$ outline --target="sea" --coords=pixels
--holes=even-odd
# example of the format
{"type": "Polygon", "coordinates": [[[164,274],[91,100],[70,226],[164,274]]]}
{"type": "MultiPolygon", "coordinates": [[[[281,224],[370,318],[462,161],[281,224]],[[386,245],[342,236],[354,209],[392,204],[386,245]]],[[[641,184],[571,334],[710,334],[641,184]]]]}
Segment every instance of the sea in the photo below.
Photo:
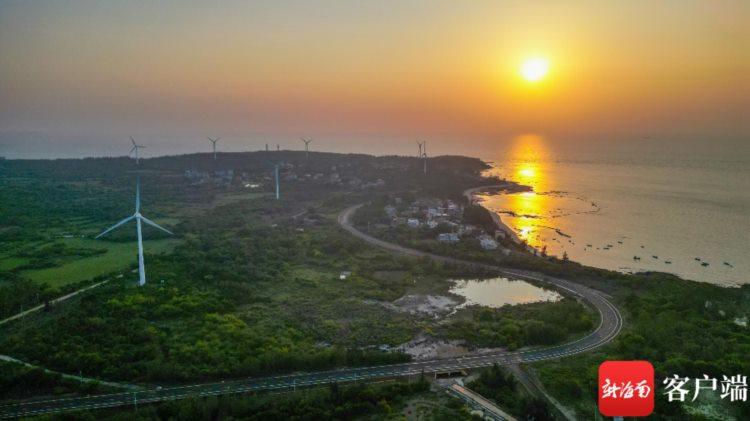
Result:
{"type": "Polygon", "coordinates": [[[499,215],[504,223],[538,251],[591,266],[629,273],[651,271],[671,273],[686,279],[734,287],[750,282],[750,157],[745,146],[730,142],[666,142],[645,138],[612,146],[605,143],[576,147],[574,142],[555,142],[538,135],[525,135],[498,145],[498,150],[486,159],[494,166],[488,173],[532,187],[533,191],[480,196],[482,205],[499,215]]]}
{"type": "MultiPolygon", "coordinates": [[[[558,137],[534,133],[472,139],[428,139],[430,156],[446,154],[476,156],[492,165],[487,173],[532,187],[530,192],[485,195],[478,198],[485,207],[499,215],[502,221],[537,251],[597,267],[629,273],[648,271],[668,272],[686,279],[734,287],[750,281],[750,139],[725,139],[719,136],[695,136],[691,138],[650,136],[615,137],[605,135],[580,138],[574,136],[558,137]]],[[[91,156],[123,156],[131,149],[127,135],[65,135],[0,132],[0,155],[9,158],[65,158],[91,156]]],[[[310,150],[387,155],[411,155],[418,151],[414,139],[363,137],[353,140],[347,135],[315,138],[310,150]]],[[[194,135],[138,136],[138,142],[147,146],[142,152],[144,157],[210,151],[210,145],[204,137],[194,135]]],[[[220,151],[262,150],[267,143],[271,149],[303,149],[297,137],[243,136],[225,136],[218,144],[220,151]]]]}

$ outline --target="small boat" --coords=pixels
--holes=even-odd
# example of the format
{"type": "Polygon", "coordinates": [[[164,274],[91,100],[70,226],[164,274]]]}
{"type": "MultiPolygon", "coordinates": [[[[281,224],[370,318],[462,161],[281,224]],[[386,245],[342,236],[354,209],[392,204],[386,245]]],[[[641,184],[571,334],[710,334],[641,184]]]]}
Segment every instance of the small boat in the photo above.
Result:
{"type": "Polygon", "coordinates": [[[703,262],[700,264],[704,267],[709,266],[709,263],[707,262],[703,262]]]}
{"type": "Polygon", "coordinates": [[[652,258],[656,259],[660,258],[656,255],[652,255],[652,258]]]}
{"type": "Polygon", "coordinates": [[[618,244],[623,244],[623,242],[621,241],[617,241],[618,244]]]}
{"type": "Polygon", "coordinates": [[[634,255],[633,260],[639,260],[642,259],[638,256],[635,256],[634,255]]]}
{"type": "Polygon", "coordinates": [[[694,260],[697,261],[701,261],[701,258],[695,257],[694,260]]]}
{"type": "Polygon", "coordinates": [[[588,247],[592,247],[592,245],[590,244],[585,245],[588,247]]]}
{"type": "Polygon", "coordinates": [[[665,261],[665,264],[672,264],[672,262],[670,261],[665,261]]]}
{"type": "Polygon", "coordinates": [[[729,267],[733,267],[733,265],[728,262],[723,262],[724,264],[725,265],[729,267]]]}
{"type": "Polygon", "coordinates": [[[643,245],[639,246],[642,248],[645,248],[645,246],[643,245]]]}

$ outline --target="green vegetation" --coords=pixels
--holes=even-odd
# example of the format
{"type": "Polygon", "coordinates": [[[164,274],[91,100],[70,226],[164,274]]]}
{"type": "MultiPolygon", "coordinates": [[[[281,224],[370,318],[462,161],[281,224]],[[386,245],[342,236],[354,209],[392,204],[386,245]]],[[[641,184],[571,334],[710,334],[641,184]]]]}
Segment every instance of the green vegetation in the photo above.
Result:
{"type": "MultiPolygon", "coordinates": [[[[101,379],[168,383],[408,360],[408,355],[379,351],[380,345],[400,345],[421,333],[447,339],[463,339],[475,347],[502,346],[508,348],[558,343],[584,334],[598,324],[594,312],[573,300],[490,309],[468,307],[443,324],[430,316],[393,311],[382,304],[409,294],[447,294],[449,278],[486,275],[435,264],[427,259],[409,259],[366,246],[336,227],[336,214],[350,204],[369,202],[356,214],[355,223],[373,235],[422,250],[521,269],[530,269],[582,283],[611,295],[625,317],[625,329],[613,343],[588,354],[532,366],[548,391],[580,414],[592,414],[598,364],[607,359],[647,359],[657,367],[657,383],[669,374],[718,376],[750,373],[750,331],[733,320],[750,315],[750,286],[732,289],[681,280],[665,274],[626,275],[523,252],[523,246],[504,241],[511,254],[482,250],[475,240],[449,245],[436,242],[433,230],[389,226],[382,208],[394,198],[438,197],[461,201],[463,189],[493,182],[477,178],[485,164],[469,158],[444,157],[431,160],[431,177],[421,177],[415,159],[356,155],[314,154],[281,153],[284,161],[282,201],[269,200],[270,174],[265,153],[222,155],[222,166],[233,169],[241,181],[185,177],[186,169],[212,175],[217,163],[198,155],[142,160],[143,206],[155,220],[164,222],[177,233],[172,239],[154,231],[146,231],[147,287],[137,288],[128,269],[135,267],[134,230],[122,229],[105,240],[90,240],[93,235],[132,212],[134,177],[130,160],[114,159],[0,162],[4,176],[0,181],[0,319],[95,282],[110,279],[106,284],[18,321],[0,326],[0,352],[53,369],[101,379]],[[262,187],[249,191],[243,181],[256,180],[262,187]],[[353,272],[346,280],[338,279],[341,271],[353,272]]],[[[350,397],[333,406],[331,391],[314,390],[280,399],[258,396],[177,402],[144,408],[140,414],[153,418],[213,417],[217,413],[244,419],[263,413],[266,419],[303,417],[304,411],[344,418],[394,419],[400,416],[396,408],[408,404],[394,395],[435,401],[419,390],[355,386],[350,397]]],[[[78,392],[67,380],[21,366],[3,371],[3,399],[78,392]]],[[[475,383],[477,390],[521,415],[542,405],[519,396],[511,378],[490,370],[475,383]]],[[[657,419],[699,418],[694,406],[668,403],[657,393],[657,419]]],[[[460,403],[441,403],[433,419],[470,419],[460,403]]],[[[749,404],[710,403],[741,419],[750,417],[749,404]]],[[[475,225],[486,226],[488,214],[480,207],[469,207],[467,217],[475,225]]],[[[113,419],[133,415],[112,413],[113,419]]]]}
{"type": "Polygon", "coordinates": [[[440,327],[446,337],[453,339],[464,339],[469,344],[476,347],[502,347],[512,350],[531,345],[555,345],[569,340],[574,336],[578,336],[590,332],[595,327],[596,317],[593,311],[570,298],[566,298],[559,302],[553,303],[535,303],[522,305],[506,306],[497,309],[482,307],[472,307],[470,318],[455,318],[440,327]]]}
{"type": "MultiPolygon", "coordinates": [[[[79,239],[66,239],[53,244],[68,253],[64,257],[75,257],[75,260],[47,258],[43,259],[41,265],[33,261],[26,265],[17,268],[23,276],[40,283],[48,283],[52,288],[89,279],[109,274],[115,271],[126,269],[132,266],[133,256],[137,256],[137,245],[133,243],[118,243],[79,239]],[[73,243],[83,247],[70,247],[73,243]],[[96,246],[100,248],[89,248],[96,246]]],[[[178,240],[162,239],[160,240],[144,240],[144,248],[151,254],[169,252],[178,242],[178,240]]]]}
{"type": "Polygon", "coordinates": [[[504,410],[522,419],[540,421],[551,421],[555,419],[548,404],[543,400],[534,397],[525,392],[513,375],[495,365],[489,369],[483,371],[479,377],[467,385],[468,388],[486,398],[493,400],[504,410]]]}
{"type": "MultiPolygon", "coordinates": [[[[107,241],[56,237],[51,241],[38,234],[33,241],[8,239],[18,247],[4,249],[5,255],[15,255],[19,249],[33,258],[49,258],[56,267],[36,270],[15,268],[2,274],[5,284],[0,290],[0,310],[7,316],[80,286],[81,282],[65,285],[57,280],[75,281],[88,277],[84,284],[110,278],[108,283],[62,304],[53,305],[21,322],[1,326],[0,347],[4,353],[62,372],[73,372],[100,379],[151,382],[176,382],[361,365],[383,364],[409,360],[407,355],[378,350],[381,345],[396,346],[435,326],[437,320],[394,311],[376,303],[394,300],[411,292],[447,292],[446,278],[467,274],[423,260],[417,261],[367,247],[339,229],[334,218],[346,204],[336,192],[342,188],[324,183],[284,186],[294,200],[269,201],[266,193],[248,193],[242,184],[191,184],[192,180],[182,176],[185,167],[172,174],[142,174],[143,208],[160,215],[179,215],[175,240],[162,238],[145,242],[149,283],[143,288],[135,288],[129,271],[117,278],[118,271],[135,264],[133,230],[118,230],[107,241]],[[154,186],[167,191],[155,207],[154,186]],[[338,278],[344,269],[353,273],[345,281],[338,278]]],[[[55,172],[54,166],[35,168],[35,179],[56,174],[52,198],[67,203],[82,214],[46,202],[39,196],[26,217],[29,224],[45,232],[63,232],[41,220],[44,212],[53,209],[68,216],[66,229],[75,237],[95,233],[128,213],[132,197],[132,181],[116,177],[110,186],[102,180],[91,180],[83,173],[55,172]],[[104,212],[88,213],[75,205],[87,198],[97,202],[100,194],[125,204],[104,212]]],[[[357,177],[394,179],[391,160],[362,157],[373,169],[356,172],[357,177]]],[[[21,180],[41,189],[49,189],[51,185],[21,180]]],[[[460,157],[478,171],[484,165],[460,157]]],[[[145,233],[147,238],[161,238],[154,231],[145,233]]],[[[93,173],[110,168],[90,168],[93,173]]],[[[98,160],[84,162],[96,166],[98,160]]]]}
{"type": "MultiPolygon", "coordinates": [[[[87,410],[68,414],[69,419],[82,420],[204,420],[229,419],[255,420],[346,420],[358,418],[373,419],[397,419],[398,411],[410,398],[428,393],[429,383],[421,381],[409,384],[399,382],[381,385],[339,385],[335,383],[326,388],[317,388],[295,393],[270,395],[266,394],[256,395],[198,398],[139,407],[137,412],[133,410],[107,411],[95,415],[87,410]]],[[[62,419],[59,415],[52,417],[39,417],[39,419],[62,419]]]]}
{"type": "MultiPolygon", "coordinates": [[[[513,251],[509,254],[482,250],[475,241],[463,241],[449,245],[435,241],[435,230],[388,226],[383,223],[383,206],[392,199],[383,196],[367,205],[355,220],[361,228],[378,237],[425,251],[514,268],[535,270],[549,275],[573,280],[612,295],[625,318],[625,329],[611,344],[575,358],[537,364],[539,377],[546,389],[580,414],[590,414],[595,411],[598,367],[605,360],[647,360],[654,364],[657,374],[657,387],[665,377],[677,374],[694,378],[705,374],[718,378],[750,372],[750,331],[733,320],[750,315],[750,284],[737,288],[725,288],[715,285],[683,280],[669,274],[653,273],[630,275],[582,266],[569,260],[526,254],[520,245],[506,239],[502,245],[513,251]]],[[[476,344],[519,346],[530,332],[519,326],[533,324],[537,340],[561,338],[566,332],[550,328],[533,321],[534,315],[525,315],[520,323],[507,316],[491,315],[491,311],[482,309],[471,315],[470,324],[456,320],[445,328],[452,337],[463,337],[476,344]]],[[[670,403],[661,395],[657,394],[657,419],[702,419],[698,405],[670,403]]],[[[702,403],[720,413],[730,413],[741,419],[750,417],[750,402],[736,403],[721,400],[715,395],[702,403]]],[[[557,315],[569,334],[578,331],[577,326],[590,325],[594,320],[575,310],[568,315],[557,315]]],[[[472,206],[471,219],[478,225],[487,219],[482,210],[472,206]]],[[[516,311],[524,306],[516,306],[516,311]]]]}
{"type": "MultiPolygon", "coordinates": [[[[536,367],[540,378],[549,392],[581,413],[590,413],[594,407],[598,365],[605,360],[647,360],[655,366],[657,387],[667,377],[676,374],[692,378],[701,377],[705,374],[719,378],[750,372],[750,330],[734,323],[734,318],[750,312],[750,286],[732,289],[679,280],[667,275],[644,275],[643,279],[649,281],[620,296],[619,304],[626,312],[626,327],[622,334],[609,346],[574,359],[567,359],[554,363],[543,363],[536,367]]],[[[668,403],[665,396],[657,393],[657,419],[686,419],[694,406],[668,403]]],[[[750,402],[730,404],[728,400],[713,399],[712,406],[723,405],[740,420],[750,418],[750,402]]],[[[621,282],[629,282],[625,276],[621,282]]]]}
{"type": "Polygon", "coordinates": [[[59,374],[46,372],[42,369],[28,367],[18,363],[0,361],[0,389],[3,393],[3,399],[7,399],[11,400],[31,395],[39,396],[48,395],[61,395],[74,392],[89,393],[100,393],[103,391],[99,384],[87,382],[82,383],[78,381],[64,378],[59,374]]]}

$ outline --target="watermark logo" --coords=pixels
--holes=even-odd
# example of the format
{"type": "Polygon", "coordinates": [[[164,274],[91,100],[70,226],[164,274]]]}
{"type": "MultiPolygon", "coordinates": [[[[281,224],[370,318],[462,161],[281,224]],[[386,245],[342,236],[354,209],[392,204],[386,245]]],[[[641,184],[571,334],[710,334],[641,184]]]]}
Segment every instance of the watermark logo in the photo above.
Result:
{"type": "Polygon", "coordinates": [[[692,379],[688,377],[684,377],[674,374],[673,377],[666,377],[663,382],[666,390],[665,394],[670,402],[676,401],[681,402],[688,400],[695,401],[699,396],[702,391],[719,391],[721,400],[727,399],[731,402],[742,401],[747,401],[747,389],[748,387],[747,376],[741,375],[727,376],[723,374],[722,379],[712,378],[705,374],[700,378],[692,379]]]}
{"type": "Polygon", "coordinates": [[[655,387],[654,382],[654,368],[648,361],[608,361],[601,364],[599,368],[599,389],[598,396],[600,412],[605,416],[620,417],[628,416],[635,417],[648,416],[653,412],[655,387]]]}

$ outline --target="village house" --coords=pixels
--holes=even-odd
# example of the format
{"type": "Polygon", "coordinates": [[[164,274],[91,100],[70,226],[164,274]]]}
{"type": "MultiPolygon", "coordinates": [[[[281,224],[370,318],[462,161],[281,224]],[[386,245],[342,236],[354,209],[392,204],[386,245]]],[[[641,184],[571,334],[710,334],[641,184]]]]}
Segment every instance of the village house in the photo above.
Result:
{"type": "Polygon", "coordinates": [[[483,249],[488,250],[494,250],[498,248],[498,243],[495,239],[488,235],[481,235],[478,237],[480,244],[480,245],[483,249]]]}
{"type": "Polygon", "coordinates": [[[441,233],[437,235],[437,240],[444,243],[456,243],[461,240],[460,239],[457,233],[441,233]]]}

